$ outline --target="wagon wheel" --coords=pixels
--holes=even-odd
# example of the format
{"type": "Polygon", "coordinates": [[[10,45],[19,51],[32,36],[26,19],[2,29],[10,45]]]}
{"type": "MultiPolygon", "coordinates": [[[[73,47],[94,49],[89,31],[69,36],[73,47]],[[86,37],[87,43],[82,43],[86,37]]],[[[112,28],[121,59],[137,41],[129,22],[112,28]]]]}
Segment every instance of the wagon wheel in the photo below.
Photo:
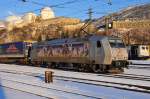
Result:
{"type": "Polygon", "coordinates": [[[100,65],[93,65],[92,68],[92,70],[96,73],[101,72],[100,65]]]}

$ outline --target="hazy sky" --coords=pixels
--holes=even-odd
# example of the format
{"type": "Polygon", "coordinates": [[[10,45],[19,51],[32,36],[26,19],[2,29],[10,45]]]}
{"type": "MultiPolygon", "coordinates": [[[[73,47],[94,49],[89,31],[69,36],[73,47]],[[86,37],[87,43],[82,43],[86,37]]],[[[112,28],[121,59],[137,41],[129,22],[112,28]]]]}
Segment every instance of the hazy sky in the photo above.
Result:
{"type": "Polygon", "coordinates": [[[56,6],[58,7],[53,7],[54,13],[55,11],[56,16],[61,16],[74,17],[82,19],[84,19],[88,18],[87,12],[89,7],[93,8],[93,18],[101,17],[102,16],[108,13],[116,12],[116,11],[120,10],[129,6],[138,5],[148,3],[150,3],[150,0],[110,0],[112,1],[112,5],[107,4],[109,0],[26,0],[29,2],[23,2],[20,0],[0,0],[0,20],[2,20],[6,18],[7,16],[12,15],[22,15],[26,12],[35,11],[36,14],[39,14],[40,10],[37,9],[41,9],[44,6],[51,6],[70,1],[74,1],[74,3],[69,3],[64,5],[56,6]]]}

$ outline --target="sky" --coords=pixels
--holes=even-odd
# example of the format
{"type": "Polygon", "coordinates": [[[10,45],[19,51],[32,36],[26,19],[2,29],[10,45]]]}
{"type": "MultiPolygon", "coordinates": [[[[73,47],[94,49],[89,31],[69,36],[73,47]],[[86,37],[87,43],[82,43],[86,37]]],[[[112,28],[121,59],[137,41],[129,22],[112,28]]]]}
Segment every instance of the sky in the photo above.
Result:
{"type": "Polygon", "coordinates": [[[51,6],[54,12],[55,12],[55,16],[63,16],[70,17],[79,18],[83,20],[88,18],[88,9],[91,8],[92,8],[93,14],[92,13],[92,18],[98,18],[108,14],[109,13],[117,12],[118,11],[130,6],[133,6],[143,4],[150,3],[150,0],[111,0],[109,1],[112,1],[112,5],[108,4],[108,2],[109,0],[25,0],[28,2],[22,2],[22,0],[0,0],[0,20],[5,20],[7,16],[13,15],[17,15],[22,16],[27,12],[33,12],[39,15],[40,11],[39,9],[43,8],[45,6],[51,6]],[[73,1],[73,3],[67,3],[65,2],[70,2],[73,1]],[[66,4],[61,4],[64,3],[66,4]]]}

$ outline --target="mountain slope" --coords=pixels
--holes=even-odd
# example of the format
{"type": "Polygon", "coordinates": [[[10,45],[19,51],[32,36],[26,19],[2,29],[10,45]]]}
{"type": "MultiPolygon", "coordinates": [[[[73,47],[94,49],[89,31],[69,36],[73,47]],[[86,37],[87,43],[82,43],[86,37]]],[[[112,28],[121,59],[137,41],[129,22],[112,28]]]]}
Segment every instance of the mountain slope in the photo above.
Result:
{"type": "Polygon", "coordinates": [[[121,10],[118,12],[113,13],[107,16],[104,16],[100,18],[96,19],[96,21],[94,23],[97,25],[104,24],[105,23],[105,19],[108,17],[111,19],[108,21],[117,20],[132,19],[150,19],[150,3],[147,3],[149,4],[145,4],[136,6],[131,6],[122,10],[121,10]]]}

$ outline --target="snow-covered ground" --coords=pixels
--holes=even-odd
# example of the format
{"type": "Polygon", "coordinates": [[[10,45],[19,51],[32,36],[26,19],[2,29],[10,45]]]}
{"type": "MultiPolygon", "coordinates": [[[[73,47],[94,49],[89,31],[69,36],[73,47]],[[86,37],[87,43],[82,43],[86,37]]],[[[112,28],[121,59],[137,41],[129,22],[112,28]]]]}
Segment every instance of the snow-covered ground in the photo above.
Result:
{"type": "MultiPolygon", "coordinates": [[[[54,75],[59,76],[72,77],[77,78],[81,78],[93,80],[96,80],[108,82],[114,82],[119,83],[130,84],[137,85],[150,86],[150,82],[146,81],[142,81],[142,80],[135,82],[136,81],[131,79],[125,80],[121,78],[117,78],[107,77],[99,76],[99,74],[83,73],[79,72],[81,73],[77,72],[69,71],[55,70],[43,68],[35,67],[23,66],[15,65],[7,64],[9,65],[4,64],[0,64],[3,66],[0,66],[0,70],[12,70],[26,72],[37,73],[43,74],[44,76],[44,72],[47,70],[50,70],[54,72],[54,75]],[[11,66],[12,68],[9,67],[11,66]]],[[[126,72],[124,73],[135,74],[140,74],[138,73],[143,74],[150,75],[150,74],[149,70],[140,70],[136,71],[135,69],[129,69],[124,71],[126,72]]]]}
{"type": "Polygon", "coordinates": [[[150,69],[139,69],[133,68],[135,69],[131,68],[128,68],[130,69],[125,69],[124,74],[132,74],[139,75],[150,76],[150,69]]]}
{"type": "Polygon", "coordinates": [[[48,99],[44,97],[43,97],[28,93],[17,90],[16,90],[9,88],[0,86],[0,99],[48,99]]]}
{"type": "MultiPolygon", "coordinates": [[[[0,99],[19,99],[21,98],[14,98],[17,97],[23,97],[20,99],[44,99],[47,97],[51,98],[68,99],[90,99],[93,97],[82,96],[84,95],[79,95],[79,93],[82,94],[91,96],[95,96],[95,98],[114,99],[150,99],[150,94],[146,93],[123,90],[110,87],[100,86],[96,85],[92,85],[81,83],[69,81],[54,79],[54,83],[50,84],[48,84],[44,83],[44,78],[41,76],[31,76],[23,74],[22,72],[38,74],[44,74],[44,72],[49,69],[36,67],[23,66],[7,64],[0,64],[0,85],[4,86],[0,88],[0,99]],[[3,71],[10,71],[14,72],[13,74],[8,72],[1,72],[3,71]],[[15,74],[15,72],[19,72],[21,74],[15,74]],[[16,95],[12,98],[11,95],[16,95]],[[36,96],[36,94],[40,95],[42,96],[36,96]],[[73,92],[71,93],[66,93],[68,92],[73,92]],[[63,92],[61,91],[59,90],[63,90],[63,92]],[[78,94],[74,94],[74,93],[78,93],[78,94]]],[[[56,70],[51,70],[55,73],[53,74],[60,76],[75,77],[87,79],[96,80],[108,81],[115,82],[119,82],[143,85],[150,86],[150,82],[143,81],[139,81],[135,82],[135,80],[125,80],[118,78],[114,78],[98,76],[98,74],[84,73],[66,71],[56,70]]],[[[147,70],[131,69],[127,69],[126,71],[125,69],[125,73],[132,74],[138,74],[150,76],[150,72],[147,70]]]]}
{"type": "Polygon", "coordinates": [[[133,64],[145,64],[150,66],[150,60],[129,60],[129,62],[131,62],[133,64]]]}
{"type": "Polygon", "coordinates": [[[150,71],[150,60],[129,60],[130,63],[129,68],[134,68],[145,69],[149,69],[150,71]]]}

